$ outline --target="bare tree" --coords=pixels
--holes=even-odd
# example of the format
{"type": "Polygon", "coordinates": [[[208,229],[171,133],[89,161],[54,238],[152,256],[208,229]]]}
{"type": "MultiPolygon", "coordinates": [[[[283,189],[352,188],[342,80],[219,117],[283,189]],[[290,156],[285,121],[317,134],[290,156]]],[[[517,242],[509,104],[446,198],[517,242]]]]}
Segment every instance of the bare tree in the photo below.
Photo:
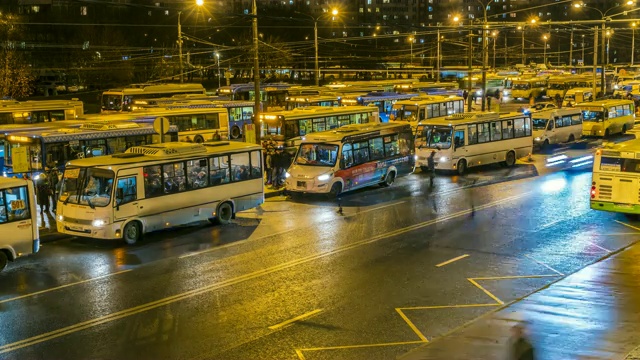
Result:
{"type": "Polygon", "coordinates": [[[12,15],[8,14],[0,15],[0,97],[23,98],[31,94],[35,77],[30,67],[26,52],[21,47],[22,43],[18,41],[19,39],[19,30],[16,24],[16,18],[12,15]]]}

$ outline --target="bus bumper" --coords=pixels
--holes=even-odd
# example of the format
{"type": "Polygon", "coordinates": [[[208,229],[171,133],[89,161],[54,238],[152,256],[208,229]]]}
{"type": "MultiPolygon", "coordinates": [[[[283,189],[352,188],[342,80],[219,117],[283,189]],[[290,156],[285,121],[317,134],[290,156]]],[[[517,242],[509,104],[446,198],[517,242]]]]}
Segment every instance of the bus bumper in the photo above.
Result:
{"type": "Polygon", "coordinates": [[[312,193],[326,194],[330,192],[332,183],[329,181],[325,181],[321,182],[313,179],[299,180],[292,178],[288,178],[285,183],[285,188],[287,192],[312,193]]]}
{"type": "Polygon", "coordinates": [[[632,214],[640,214],[640,205],[626,204],[619,204],[608,202],[597,201],[591,200],[590,205],[591,209],[603,211],[623,213],[632,214]]]}
{"type": "Polygon", "coordinates": [[[71,223],[63,221],[58,221],[57,226],[58,232],[74,236],[103,239],[121,239],[121,234],[120,223],[111,224],[99,227],[88,225],[80,225],[75,223],[71,223]]]}

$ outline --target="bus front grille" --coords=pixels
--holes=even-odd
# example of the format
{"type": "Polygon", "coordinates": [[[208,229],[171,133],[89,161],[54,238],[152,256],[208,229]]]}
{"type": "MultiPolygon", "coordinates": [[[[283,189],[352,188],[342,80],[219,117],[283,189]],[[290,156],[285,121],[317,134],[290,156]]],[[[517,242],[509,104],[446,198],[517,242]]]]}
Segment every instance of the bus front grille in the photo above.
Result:
{"type": "Polygon", "coordinates": [[[92,220],[79,219],[68,217],[65,216],[64,219],[65,222],[83,225],[92,225],[92,220]]]}

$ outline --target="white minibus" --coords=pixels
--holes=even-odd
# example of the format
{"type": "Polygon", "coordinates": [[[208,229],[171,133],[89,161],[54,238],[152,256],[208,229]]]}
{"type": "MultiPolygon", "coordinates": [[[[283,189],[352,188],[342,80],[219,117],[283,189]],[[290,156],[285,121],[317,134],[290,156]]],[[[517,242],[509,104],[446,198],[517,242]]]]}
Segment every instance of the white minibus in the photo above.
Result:
{"type": "Polygon", "coordinates": [[[564,109],[555,109],[531,113],[532,121],[534,142],[534,146],[539,147],[545,147],[551,144],[568,142],[572,142],[582,137],[582,113],[580,109],[576,108],[568,108],[564,109]]]}
{"type": "Polygon", "coordinates": [[[34,185],[32,181],[14,178],[0,177],[0,234],[0,272],[7,266],[9,261],[13,261],[22,256],[38,253],[40,245],[34,185]]]}

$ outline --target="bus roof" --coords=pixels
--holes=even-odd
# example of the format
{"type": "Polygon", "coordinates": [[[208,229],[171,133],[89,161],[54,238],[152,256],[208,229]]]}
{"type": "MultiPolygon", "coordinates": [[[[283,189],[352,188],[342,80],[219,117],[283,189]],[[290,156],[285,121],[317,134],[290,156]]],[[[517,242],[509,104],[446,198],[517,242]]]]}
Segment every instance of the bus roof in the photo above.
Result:
{"type": "Polygon", "coordinates": [[[344,142],[350,137],[356,137],[371,133],[380,133],[385,131],[402,130],[411,131],[411,126],[406,123],[391,122],[389,123],[377,123],[355,124],[346,125],[336,129],[326,131],[310,133],[302,138],[302,142],[344,142]]]}
{"type": "MultiPolygon", "coordinates": [[[[590,102],[585,102],[574,105],[577,107],[603,107],[607,106],[628,105],[633,105],[635,101],[623,99],[606,99],[602,100],[597,100],[590,102]]],[[[588,90],[591,91],[591,89],[588,90]]]]}
{"type": "Polygon", "coordinates": [[[379,111],[376,107],[366,106],[342,106],[338,107],[316,106],[309,106],[307,107],[300,107],[295,109],[261,113],[260,117],[265,119],[274,118],[281,116],[287,118],[303,118],[311,116],[319,116],[337,114],[348,114],[359,113],[364,111],[375,112],[379,111]]]}
{"type": "Polygon", "coordinates": [[[217,142],[194,143],[180,142],[176,142],[130,147],[125,153],[112,155],[72,160],[65,165],[68,166],[86,167],[103,166],[105,167],[127,165],[143,162],[160,162],[170,159],[176,160],[183,159],[198,159],[204,156],[215,154],[221,154],[239,152],[250,150],[260,150],[263,148],[257,144],[235,141],[219,141],[217,142]]]}
{"type": "Polygon", "coordinates": [[[0,189],[4,189],[14,187],[22,186],[26,186],[28,181],[20,178],[18,178],[0,177],[0,189]]]}
{"type": "Polygon", "coordinates": [[[128,94],[142,94],[147,93],[168,92],[168,93],[173,91],[177,92],[184,91],[199,91],[201,90],[204,95],[205,89],[202,84],[196,83],[185,83],[183,84],[134,84],[129,87],[110,89],[104,92],[103,94],[123,93],[128,94]]]}
{"type": "Polygon", "coordinates": [[[517,112],[507,112],[503,113],[489,112],[470,112],[466,113],[457,113],[444,117],[422,120],[417,125],[435,125],[448,126],[470,124],[487,121],[492,121],[517,117],[529,117],[530,115],[517,112]]]}
{"type": "Polygon", "coordinates": [[[71,100],[32,100],[20,102],[14,102],[0,103],[0,112],[8,112],[24,110],[40,110],[57,109],[72,108],[83,107],[83,102],[77,99],[71,100]]]}
{"type": "Polygon", "coordinates": [[[439,103],[444,101],[457,100],[461,101],[464,100],[462,97],[453,95],[428,95],[420,94],[422,95],[415,96],[407,100],[400,100],[395,103],[395,105],[421,105],[435,103],[439,103]]]}
{"type": "MultiPolygon", "coordinates": [[[[121,121],[123,122],[108,122],[84,123],[79,127],[56,127],[45,129],[18,132],[12,133],[8,138],[9,141],[15,141],[26,142],[30,139],[40,138],[44,143],[48,143],[88,139],[97,139],[102,138],[107,134],[113,136],[127,136],[157,134],[151,124],[140,123],[121,121]]],[[[172,125],[169,130],[171,132],[178,132],[177,127],[172,125]]]]}
{"type": "Polygon", "coordinates": [[[326,94],[324,95],[304,95],[288,96],[286,100],[286,101],[291,102],[308,102],[331,101],[336,101],[340,98],[337,97],[339,96],[326,94]]]}

